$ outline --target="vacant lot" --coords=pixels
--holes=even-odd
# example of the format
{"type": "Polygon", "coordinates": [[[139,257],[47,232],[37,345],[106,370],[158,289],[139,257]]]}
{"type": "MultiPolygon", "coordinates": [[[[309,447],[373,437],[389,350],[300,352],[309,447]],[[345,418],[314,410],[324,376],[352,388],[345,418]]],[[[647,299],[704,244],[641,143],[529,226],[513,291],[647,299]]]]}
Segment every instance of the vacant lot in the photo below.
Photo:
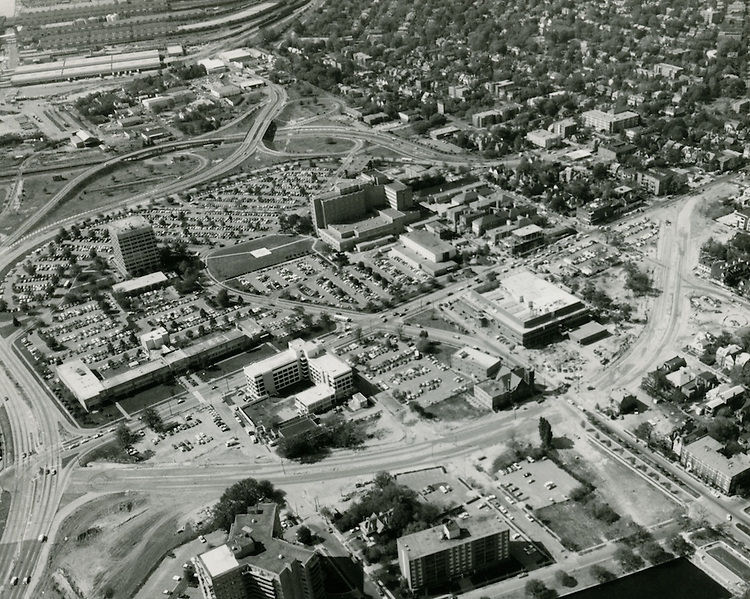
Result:
{"type": "Polygon", "coordinates": [[[156,501],[134,493],[119,493],[105,496],[86,503],[65,520],[51,549],[47,566],[49,575],[42,582],[39,595],[54,596],[51,589],[73,587],[86,597],[110,597],[114,599],[129,599],[165,554],[191,537],[188,531],[180,535],[175,534],[181,514],[170,502],[156,501]]]}

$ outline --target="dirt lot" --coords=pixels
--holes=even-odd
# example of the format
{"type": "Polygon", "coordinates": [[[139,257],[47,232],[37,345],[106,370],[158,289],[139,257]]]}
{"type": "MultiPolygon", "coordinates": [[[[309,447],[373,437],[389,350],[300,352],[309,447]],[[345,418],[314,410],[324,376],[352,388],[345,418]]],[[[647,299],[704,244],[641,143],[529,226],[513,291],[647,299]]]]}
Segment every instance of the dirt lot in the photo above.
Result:
{"type": "Polygon", "coordinates": [[[163,498],[158,500],[131,493],[119,493],[104,496],[87,503],[72,514],[63,524],[50,553],[48,566],[51,576],[42,583],[40,595],[56,596],[52,589],[58,589],[57,596],[71,596],[71,588],[86,596],[108,596],[117,599],[129,599],[148,574],[151,568],[169,551],[189,538],[190,530],[178,536],[176,532],[183,507],[163,498]]]}

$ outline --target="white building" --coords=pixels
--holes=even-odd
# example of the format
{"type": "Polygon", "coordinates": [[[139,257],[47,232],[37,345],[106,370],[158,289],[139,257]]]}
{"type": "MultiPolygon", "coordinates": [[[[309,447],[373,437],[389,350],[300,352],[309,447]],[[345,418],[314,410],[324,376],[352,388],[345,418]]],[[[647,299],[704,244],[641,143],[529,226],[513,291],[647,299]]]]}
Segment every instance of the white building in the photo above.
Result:
{"type": "Polygon", "coordinates": [[[150,224],[141,216],[134,216],[112,223],[109,228],[109,232],[114,254],[114,263],[123,274],[132,276],[146,274],[159,270],[160,260],[156,237],[150,224]]]}
{"type": "Polygon", "coordinates": [[[353,390],[353,375],[351,367],[335,356],[326,353],[318,344],[300,339],[290,341],[288,349],[275,355],[245,367],[244,372],[247,382],[250,398],[257,400],[271,396],[296,383],[304,381],[310,381],[317,386],[329,387],[335,400],[350,396],[353,390]]]}

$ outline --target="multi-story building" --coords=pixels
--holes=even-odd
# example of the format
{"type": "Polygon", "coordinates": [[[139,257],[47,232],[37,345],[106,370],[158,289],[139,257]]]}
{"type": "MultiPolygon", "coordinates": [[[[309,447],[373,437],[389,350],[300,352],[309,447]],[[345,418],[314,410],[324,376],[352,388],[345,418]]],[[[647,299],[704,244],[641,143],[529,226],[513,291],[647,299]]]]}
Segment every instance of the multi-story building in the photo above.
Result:
{"type": "Polygon", "coordinates": [[[656,196],[660,196],[668,193],[679,185],[677,174],[672,170],[664,168],[659,169],[654,168],[646,171],[638,171],[636,174],[636,181],[638,185],[656,196]]]}
{"type": "Polygon", "coordinates": [[[640,122],[640,118],[637,113],[629,111],[625,111],[617,113],[610,112],[606,112],[596,109],[584,112],[581,116],[584,126],[588,126],[606,133],[614,133],[630,127],[634,127],[640,122]]]}
{"type": "Polygon", "coordinates": [[[160,266],[160,259],[156,237],[150,224],[142,216],[133,216],[113,223],[109,228],[110,239],[114,253],[114,262],[118,269],[126,276],[135,276],[147,274],[158,270],[160,266]]]}
{"type": "Polygon", "coordinates": [[[535,377],[533,369],[526,369],[518,367],[512,370],[506,366],[500,369],[495,378],[481,382],[474,386],[473,392],[475,399],[491,409],[496,410],[507,408],[514,402],[520,401],[533,395],[535,389],[534,384],[535,377]]]}
{"type": "Polygon", "coordinates": [[[300,339],[289,341],[289,348],[285,351],[245,367],[244,372],[247,382],[250,397],[255,400],[260,400],[275,394],[294,384],[305,381],[311,381],[314,385],[329,388],[335,400],[350,396],[353,391],[353,376],[352,369],[337,357],[326,353],[318,344],[300,339]]]}
{"type": "Polygon", "coordinates": [[[561,140],[561,136],[556,133],[542,129],[539,129],[528,132],[526,136],[527,141],[540,148],[546,149],[554,147],[560,144],[561,140]]]}
{"type": "Polygon", "coordinates": [[[502,360],[497,356],[475,349],[471,347],[465,346],[451,355],[451,367],[478,380],[483,380],[496,375],[502,365],[502,360]]]}
{"type": "Polygon", "coordinates": [[[192,560],[204,599],[323,599],[325,595],[320,558],[316,552],[280,538],[282,530],[276,503],[263,503],[249,509],[248,513],[236,516],[226,543],[197,556],[192,560]]]}
{"type": "Polygon", "coordinates": [[[736,454],[729,458],[722,454],[723,445],[711,437],[705,436],[687,445],[683,444],[679,437],[676,441],[674,450],[680,457],[680,461],[686,470],[727,494],[731,494],[735,491],[737,484],[741,481],[750,479],[750,456],[744,453],[736,454]]]}
{"type": "Polygon", "coordinates": [[[543,344],[570,327],[582,324],[590,319],[588,310],[579,298],[549,282],[529,272],[520,272],[502,280],[498,288],[485,293],[469,290],[464,295],[465,300],[481,314],[492,320],[505,336],[527,347],[543,344]]]}
{"type": "Polygon", "coordinates": [[[401,537],[397,541],[399,567],[411,590],[420,591],[438,587],[452,581],[485,571],[500,564],[509,558],[509,529],[495,519],[485,519],[481,521],[462,520],[460,524],[453,519],[432,528],[401,537]]]}
{"type": "Polygon", "coordinates": [[[411,189],[398,182],[386,183],[372,183],[363,178],[356,182],[338,186],[335,191],[313,198],[312,203],[313,218],[318,234],[322,241],[339,251],[348,251],[358,246],[402,233],[406,224],[419,218],[419,212],[413,209],[411,189]]]}

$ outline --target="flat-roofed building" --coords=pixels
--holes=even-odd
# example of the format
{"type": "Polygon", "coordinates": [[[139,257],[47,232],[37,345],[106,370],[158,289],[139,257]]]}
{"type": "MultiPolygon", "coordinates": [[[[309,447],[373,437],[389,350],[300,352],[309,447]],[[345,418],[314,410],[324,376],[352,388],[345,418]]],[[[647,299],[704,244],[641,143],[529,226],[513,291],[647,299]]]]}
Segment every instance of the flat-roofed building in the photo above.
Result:
{"type": "Polygon", "coordinates": [[[510,234],[504,239],[504,244],[513,255],[521,255],[529,252],[543,245],[545,240],[543,229],[535,224],[529,224],[510,231],[510,234]]]}
{"type": "Polygon", "coordinates": [[[192,560],[204,599],[324,599],[323,575],[318,554],[313,550],[283,540],[278,506],[273,503],[262,503],[248,509],[248,513],[237,515],[230,529],[226,543],[199,555],[192,560]]]}
{"type": "Polygon", "coordinates": [[[160,257],[156,237],[150,224],[143,216],[133,216],[113,223],[109,227],[110,240],[114,253],[114,263],[122,273],[130,276],[147,274],[160,269],[160,257]]]}
{"type": "Polygon", "coordinates": [[[112,288],[113,293],[120,293],[127,295],[144,292],[150,290],[160,287],[166,284],[168,280],[162,271],[157,271],[138,277],[127,280],[113,285],[112,288]]]}
{"type": "Polygon", "coordinates": [[[675,449],[680,456],[680,461],[687,470],[704,481],[729,495],[733,494],[739,482],[750,479],[750,456],[744,453],[738,453],[729,458],[722,454],[723,445],[711,437],[705,436],[689,444],[684,446],[678,438],[679,445],[675,449]]]}
{"type": "Polygon", "coordinates": [[[140,336],[141,346],[146,350],[152,350],[159,349],[169,342],[170,335],[165,327],[159,327],[140,336]]]}
{"type": "Polygon", "coordinates": [[[451,519],[437,526],[398,538],[397,542],[398,558],[401,573],[412,591],[421,591],[440,587],[446,584],[498,566],[509,558],[509,528],[495,518],[473,518],[459,521],[451,519]]]}
{"type": "Polygon", "coordinates": [[[606,133],[614,133],[638,125],[640,121],[640,117],[637,113],[630,111],[625,111],[617,113],[611,112],[606,112],[596,109],[584,112],[581,116],[584,125],[606,133]]]}
{"type": "Polygon", "coordinates": [[[526,140],[537,147],[545,149],[555,147],[561,143],[561,136],[556,133],[542,129],[539,129],[528,132],[526,136],[526,140]]]}
{"type": "Polygon", "coordinates": [[[93,370],[79,359],[68,361],[56,367],[56,372],[61,381],[76,398],[85,410],[89,410],[109,400],[128,395],[162,382],[191,368],[197,367],[204,368],[222,358],[248,348],[254,341],[238,330],[231,330],[209,336],[188,347],[168,352],[121,372],[105,377],[100,372],[93,370]]]}
{"type": "Polygon", "coordinates": [[[325,384],[319,384],[302,391],[295,396],[295,404],[299,412],[304,415],[324,412],[329,410],[334,406],[335,398],[335,392],[333,388],[325,384]]]}
{"type": "Polygon", "coordinates": [[[497,289],[484,293],[469,289],[464,296],[465,300],[477,310],[493,320],[505,336],[526,347],[538,345],[547,342],[564,330],[584,323],[589,320],[589,312],[583,302],[572,294],[526,270],[503,279],[497,289]]]}
{"type": "Polygon", "coordinates": [[[456,250],[451,244],[443,240],[436,234],[426,230],[416,230],[400,236],[400,244],[394,245],[390,251],[390,257],[404,262],[416,270],[421,270],[433,276],[439,276],[456,269],[459,265],[452,259],[456,254],[456,250]]]}
{"type": "Polygon", "coordinates": [[[464,346],[451,355],[451,366],[455,369],[476,379],[481,380],[494,377],[500,369],[502,362],[501,358],[471,347],[464,346]]]}
{"type": "Polygon", "coordinates": [[[276,394],[294,384],[305,381],[311,381],[316,385],[326,385],[333,390],[335,400],[350,396],[353,391],[353,373],[351,367],[337,357],[326,353],[318,344],[300,339],[290,340],[288,349],[275,355],[246,366],[244,372],[250,397],[256,401],[276,394]]]}

